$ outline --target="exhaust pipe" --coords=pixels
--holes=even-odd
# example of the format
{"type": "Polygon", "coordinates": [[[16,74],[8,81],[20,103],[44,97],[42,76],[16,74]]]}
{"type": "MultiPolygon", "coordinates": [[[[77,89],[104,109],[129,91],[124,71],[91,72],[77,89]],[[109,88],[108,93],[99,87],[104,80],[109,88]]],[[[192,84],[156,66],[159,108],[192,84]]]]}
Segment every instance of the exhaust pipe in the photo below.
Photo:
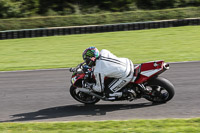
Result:
{"type": "Polygon", "coordinates": [[[168,63],[164,63],[163,66],[165,70],[168,70],[169,68],[169,64],[168,63]]]}
{"type": "Polygon", "coordinates": [[[94,96],[102,100],[107,100],[107,99],[95,93],[88,89],[84,88],[77,88],[77,90],[85,93],[89,95],[94,96]]]}

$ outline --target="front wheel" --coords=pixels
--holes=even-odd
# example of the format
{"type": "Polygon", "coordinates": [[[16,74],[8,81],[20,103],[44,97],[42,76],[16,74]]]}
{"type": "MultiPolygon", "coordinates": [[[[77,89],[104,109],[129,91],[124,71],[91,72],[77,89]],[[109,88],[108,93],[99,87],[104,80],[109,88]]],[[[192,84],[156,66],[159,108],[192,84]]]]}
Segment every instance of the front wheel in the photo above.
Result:
{"type": "Polygon", "coordinates": [[[77,88],[78,87],[71,86],[70,89],[70,93],[73,98],[78,101],[85,104],[94,104],[100,101],[100,99],[94,96],[89,95],[83,92],[78,91],[77,88]]]}
{"type": "Polygon", "coordinates": [[[158,77],[149,82],[146,86],[146,88],[149,92],[148,96],[144,98],[146,98],[146,99],[155,103],[165,103],[173,98],[174,94],[175,94],[174,89],[174,87],[172,83],[166,79],[161,77],[158,77]]]}

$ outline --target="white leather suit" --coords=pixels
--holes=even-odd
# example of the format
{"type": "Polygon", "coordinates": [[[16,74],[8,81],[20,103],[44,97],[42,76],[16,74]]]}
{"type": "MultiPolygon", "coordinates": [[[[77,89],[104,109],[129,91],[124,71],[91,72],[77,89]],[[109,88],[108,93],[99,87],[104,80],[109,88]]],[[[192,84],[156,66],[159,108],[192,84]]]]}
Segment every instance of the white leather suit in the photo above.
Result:
{"type": "Polygon", "coordinates": [[[108,86],[108,87],[113,93],[118,91],[132,80],[133,76],[134,68],[132,61],[126,58],[119,58],[112,54],[110,51],[103,49],[100,53],[100,58],[96,60],[96,65],[94,68],[94,73],[96,80],[96,85],[93,86],[93,90],[97,92],[103,92],[104,90],[104,78],[106,77],[115,78],[108,86]]]}

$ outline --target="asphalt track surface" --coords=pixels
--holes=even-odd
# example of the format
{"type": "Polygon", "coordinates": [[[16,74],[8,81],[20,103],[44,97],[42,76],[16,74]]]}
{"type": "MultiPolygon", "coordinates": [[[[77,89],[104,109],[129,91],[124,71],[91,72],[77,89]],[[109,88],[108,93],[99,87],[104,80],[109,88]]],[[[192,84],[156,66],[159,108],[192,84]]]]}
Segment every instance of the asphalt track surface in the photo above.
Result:
{"type": "Polygon", "coordinates": [[[141,99],[131,102],[127,101],[113,102],[109,102],[101,101],[95,105],[90,106],[86,106],[74,100],[69,94],[70,80],[71,73],[67,69],[51,70],[47,70],[15,72],[0,72],[0,122],[4,122],[47,121],[81,121],[90,120],[94,121],[101,120],[117,120],[140,119],[151,119],[174,118],[187,118],[200,117],[200,62],[192,62],[188,63],[169,64],[171,69],[160,75],[170,80],[174,85],[176,94],[172,100],[165,104],[153,104],[145,99],[141,99]]]}

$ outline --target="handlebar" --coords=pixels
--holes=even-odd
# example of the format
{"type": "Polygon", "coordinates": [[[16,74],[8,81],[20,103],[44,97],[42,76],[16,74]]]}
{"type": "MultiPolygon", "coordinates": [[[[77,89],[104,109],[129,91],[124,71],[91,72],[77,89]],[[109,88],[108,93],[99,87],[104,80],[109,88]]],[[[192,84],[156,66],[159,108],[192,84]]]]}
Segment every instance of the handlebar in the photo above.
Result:
{"type": "Polygon", "coordinates": [[[76,72],[80,67],[81,69],[81,67],[85,62],[78,64],[77,67],[73,68],[70,68],[69,71],[72,72],[76,72]]]}
{"type": "Polygon", "coordinates": [[[90,66],[89,68],[88,64],[87,66],[85,62],[78,64],[77,67],[73,68],[70,68],[69,71],[72,72],[77,72],[78,69],[82,69],[84,72],[91,68],[90,66]]]}

